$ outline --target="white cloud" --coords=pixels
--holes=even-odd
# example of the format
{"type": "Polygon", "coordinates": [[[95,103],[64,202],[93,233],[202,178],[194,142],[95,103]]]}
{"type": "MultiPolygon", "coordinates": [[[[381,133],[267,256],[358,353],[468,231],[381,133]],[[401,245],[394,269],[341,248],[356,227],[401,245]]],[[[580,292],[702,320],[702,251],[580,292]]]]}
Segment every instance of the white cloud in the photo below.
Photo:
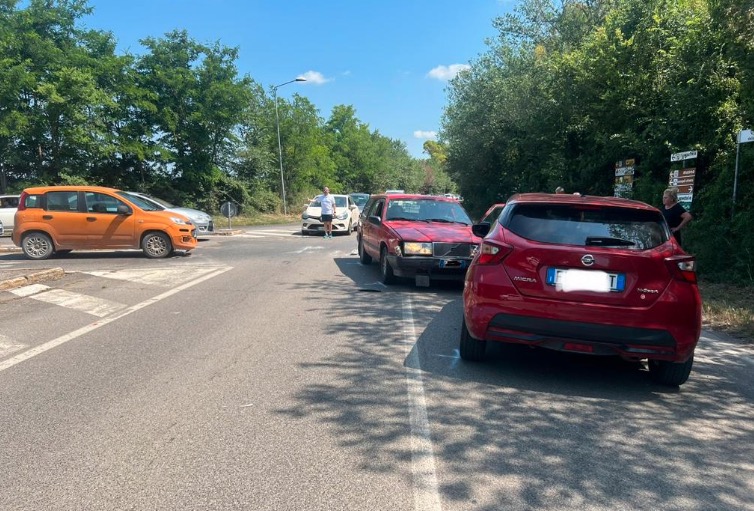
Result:
{"type": "Polygon", "coordinates": [[[333,81],[333,79],[326,78],[319,72],[310,70],[303,74],[298,76],[305,79],[307,83],[312,83],[316,85],[321,85],[328,82],[333,81]]]}
{"type": "Polygon", "coordinates": [[[413,132],[414,137],[418,139],[423,139],[436,140],[437,138],[437,132],[435,131],[431,131],[417,130],[413,132]]]}
{"type": "Polygon", "coordinates": [[[452,64],[448,66],[441,65],[434,68],[427,74],[428,77],[437,79],[443,81],[447,81],[453,79],[456,75],[462,71],[470,69],[470,65],[466,64],[452,64]]]}

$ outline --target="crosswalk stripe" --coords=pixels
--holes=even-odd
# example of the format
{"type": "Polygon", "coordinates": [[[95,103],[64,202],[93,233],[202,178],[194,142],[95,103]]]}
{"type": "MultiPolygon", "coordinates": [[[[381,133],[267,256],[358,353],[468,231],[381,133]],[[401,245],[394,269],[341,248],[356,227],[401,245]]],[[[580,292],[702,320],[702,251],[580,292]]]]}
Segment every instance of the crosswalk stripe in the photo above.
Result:
{"type": "Polygon", "coordinates": [[[98,277],[135,282],[143,284],[167,287],[173,287],[177,282],[191,280],[217,270],[219,267],[190,266],[192,267],[162,268],[151,268],[92,271],[82,271],[81,273],[98,277]]]}
{"type": "Polygon", "coordinates": [[[11,290],[11,292],[19,296],[27,296],[35,300],[60,306],[75,310],[99,317],[104,317],[125,308],[125,304],[59,289],[53,289],[49,288],[40,290],[39,287],[48,287],[39,285],[32,285],[11,290]],[[36,288],[36,292],[31,292],[27,288],[36,288]]]}

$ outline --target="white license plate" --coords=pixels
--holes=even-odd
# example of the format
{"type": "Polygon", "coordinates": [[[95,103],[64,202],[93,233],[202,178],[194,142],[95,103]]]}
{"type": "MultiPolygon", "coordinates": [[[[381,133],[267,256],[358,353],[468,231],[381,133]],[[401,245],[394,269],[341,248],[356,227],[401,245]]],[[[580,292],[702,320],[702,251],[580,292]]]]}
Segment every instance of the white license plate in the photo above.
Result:
{"type": "Polygon", "coordinates": [[[608,292],[622,292],[625,288],[625,275],[617,273],[609,273],[597,270],[587,270],[569,269],[549,268],[547,272],[547,284],[553,286],[562,291],[585,291],[608,292]]]}

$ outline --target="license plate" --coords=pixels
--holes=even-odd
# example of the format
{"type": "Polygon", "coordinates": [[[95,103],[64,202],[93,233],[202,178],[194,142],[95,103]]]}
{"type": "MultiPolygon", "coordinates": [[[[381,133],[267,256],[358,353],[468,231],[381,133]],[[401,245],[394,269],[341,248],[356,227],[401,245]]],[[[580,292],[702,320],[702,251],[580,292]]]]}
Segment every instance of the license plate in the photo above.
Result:
{"type": "Polygon", "coordinates": [[[611,273],[595,270],[561,269],[557,268],[548,268],[546,283],[551,286],[556,286],[559,290],[568,291],[586,291],[609,292],[622,292],[625,288],[625,274],[619,273],[611,273]]]}
{"type": "Polygon", "coordinates": [[[439,268],[465,268],[467,264],[467,260],[451,259],[440,259],[439,264],[439,268]]]}

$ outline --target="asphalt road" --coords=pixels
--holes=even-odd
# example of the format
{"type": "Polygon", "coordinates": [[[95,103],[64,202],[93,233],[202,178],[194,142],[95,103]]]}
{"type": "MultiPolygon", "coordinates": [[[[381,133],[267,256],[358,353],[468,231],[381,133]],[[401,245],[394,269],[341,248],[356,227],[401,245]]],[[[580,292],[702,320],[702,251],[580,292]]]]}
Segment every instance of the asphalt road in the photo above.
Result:
{"type": "Polygon", "coordinates": [[[641,365],[587,357],[504,347],[495,348],[483,364],[460,362],[457,346],[461,316],[461,286],[416,287],[411,282],[387,288],[378,284],[378,266],[361,266],[355,253],[355,237],[301,237],[292,226],[249,229],[248,234],[204,240],[193,254],[156,261],[143,258],[139,252],[76,252],[49,262],[26,261],[18,253],[0,253],[0,269],[60,266],[67,272],[62,279],[0,293],[0,509],[5,510],[227,510],[754,510],[754,348],[742,342],[705,331],[690,381],[678,390],[654,386],[641,365]]]}

